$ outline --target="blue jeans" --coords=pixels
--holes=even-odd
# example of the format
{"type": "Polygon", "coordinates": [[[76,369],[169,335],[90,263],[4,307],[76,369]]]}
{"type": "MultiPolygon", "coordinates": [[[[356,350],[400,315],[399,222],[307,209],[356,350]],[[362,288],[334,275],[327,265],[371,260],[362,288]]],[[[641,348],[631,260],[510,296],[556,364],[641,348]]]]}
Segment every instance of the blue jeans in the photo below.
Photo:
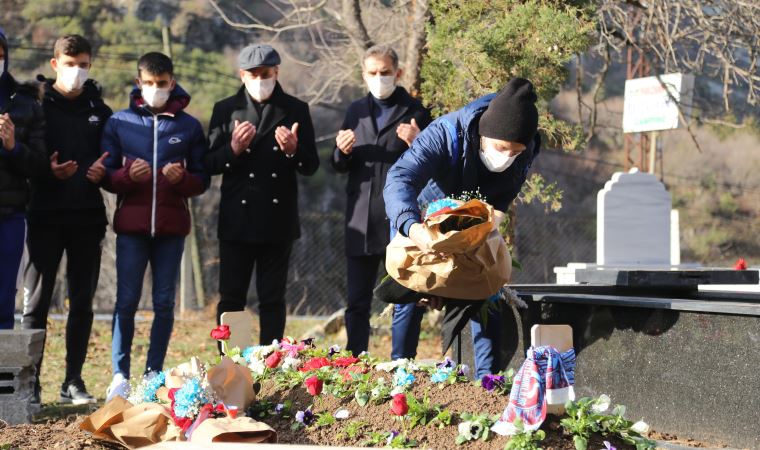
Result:
{"type": "Polygon", "coordinates": [[[130,375],[130,361],[131,347],[134,334],[134,319],[142,293],[143,280],[148,261],[151,266],[153,282],[152,291],[152,300],[154,315],[150,336],[146,367],[146,372],[153,370],[162,371],[167,349],[173,326],[176,287],[184,245],[184,236],[151,237],[142,235],[131,235],[119,234],[116,241],[117,296],[112,325],[112,366],[114,374],[120,373],[127,379],[130,375]]]}
{"type": "Polygon", "coordinates": [[[0,219],[0,329],[14,329],[15,300],[17,288],[18,275],[24,247],[25,235],[25,217],[23,213],[18,213],[0,219]]]}
{"type": "MultiPolygon", "coordinates": [[[[470,322],[472,335],[475,366],[475,377],[480,380],[484,375],[497,372],[501,369],[500,365],[501,315],[496,311],[489,311],[488,318],[484,328],[479,314],[472,318],[470,322]]],[[[412,304],[394,305],[394,311],[392,325],[392,346],[391,359],[410,358],[416,357],[422,319],[425,309],[412,304]]]]}

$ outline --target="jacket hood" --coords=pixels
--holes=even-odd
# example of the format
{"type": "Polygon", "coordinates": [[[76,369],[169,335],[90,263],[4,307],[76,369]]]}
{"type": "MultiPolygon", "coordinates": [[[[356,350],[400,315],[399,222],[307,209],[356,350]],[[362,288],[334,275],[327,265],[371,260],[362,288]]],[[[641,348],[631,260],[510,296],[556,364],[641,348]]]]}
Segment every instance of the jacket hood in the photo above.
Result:
{"type": "MultiPolygon", "coordinates": [[[[102,99],[102,88],[94,79],[88,79],[84,84],[82,88],[82,93],[75,99],[78,101],[93,101],[102,99]]],[[[45,78],[41,75],[38,75],[37,80],[43,83],[44,93],[45,97],[51,98],[54,100],[69,100],[53,87],[56,81],[57,80],[50,78],[45,78]]]]}
{"type": "MultiPolygon", "coordinates": [[[[170,93],[167,103],[167,107],[164,113],[174,115],[185,109],[190,104],[191,97],[180,85],[178,82],[170,93]]],[[[135,87],[130,94],[130,108],[136,111],[141,112],[145,110],[146,103],[142,97],[140,87],[135,87]]]]}
{"type": "Polygon", "coordinates": [[[490,103],[497,94],[493,93],[479,98],[466,105],[462,108],[447,115],[450,120],[458,123],[463,130],[470,131],[473,124],[477,126],[478,121],[487,108],[490,103]]]}

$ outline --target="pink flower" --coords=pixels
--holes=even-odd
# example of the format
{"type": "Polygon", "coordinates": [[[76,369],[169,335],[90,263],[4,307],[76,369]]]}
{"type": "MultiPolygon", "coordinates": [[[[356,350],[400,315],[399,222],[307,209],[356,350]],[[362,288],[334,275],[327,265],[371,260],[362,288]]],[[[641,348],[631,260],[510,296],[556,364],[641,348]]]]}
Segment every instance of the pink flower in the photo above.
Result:
{"type": "Polygon", "coordinates": [[[401,393],[394,395],[392,401],[391,412],[395,415],[399,416],[403,416],[407,414],[409,408],[407,402],[405,394],[401,393]]]}
{"type": "Polygon", "coordinates": [[[317,376],[313,376],[305,379],[305,385],[310,395],[315,396],[319,395],[322,391],[323,387],[323,382],[317,376]]]}
{"type": "Polygon", "coordinates": [[[211,331],[210,335],[213,339],[220,340],[228,340],[231,334],[228,325],[219,325],[211,331]]]}
{"type": "Polygon", "coordinates": [[[272,354],[268,356],[265,360],[265,364],[267,368],[273,368],[278,367],[280,363],[282,358],[282,354],[279,352],[273,352],[272,354]]]}

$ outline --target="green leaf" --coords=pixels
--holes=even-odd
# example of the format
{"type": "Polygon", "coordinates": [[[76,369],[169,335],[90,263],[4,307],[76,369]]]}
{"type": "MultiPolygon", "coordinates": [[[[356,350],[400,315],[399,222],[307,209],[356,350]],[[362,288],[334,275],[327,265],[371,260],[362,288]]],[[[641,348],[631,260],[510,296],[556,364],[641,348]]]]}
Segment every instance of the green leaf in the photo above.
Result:
{"type": "Polygon", "coordinates": [[[369,395],[366,395],[368,394],[357,391],[354,396],[356,401],[359,406],[364,406],[368,403],[369,399],[369,395]]]}
{"type": "Polygon", "coordinates": [[[455,441],[455,442],[457,445],[461,445],[467,441],[467,439],[466,437],[462,435],[458,435],[455,441]]]}
{"type": "Polygon", "coordinates": [[[576,450],[587,450],[587,439],[581,436],[577,435],[576,434],[573,438],[574,443],[576,450]]]}

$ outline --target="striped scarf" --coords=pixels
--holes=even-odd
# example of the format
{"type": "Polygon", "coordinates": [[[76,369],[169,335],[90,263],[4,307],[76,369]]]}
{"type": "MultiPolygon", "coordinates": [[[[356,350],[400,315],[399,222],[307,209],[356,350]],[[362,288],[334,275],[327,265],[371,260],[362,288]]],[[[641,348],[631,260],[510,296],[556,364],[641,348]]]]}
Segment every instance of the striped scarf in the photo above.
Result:
{"type": "Polygon", "coordinates": [[[519,417],[524,425],[524,430],[535,430],[539,428],[546,417],[546,404],[563,404],[567,401],[575,398],[573,387],[576,356],[573,348],[561,354],[557,349],[548,346],[530,347],[526,353],[526,360],[515,377],[509,398],[509,402],[502,416],[492,428],[494,432],[503,435],[515,435],[517,431],[513,424],[514,420],[519,417]]]}

